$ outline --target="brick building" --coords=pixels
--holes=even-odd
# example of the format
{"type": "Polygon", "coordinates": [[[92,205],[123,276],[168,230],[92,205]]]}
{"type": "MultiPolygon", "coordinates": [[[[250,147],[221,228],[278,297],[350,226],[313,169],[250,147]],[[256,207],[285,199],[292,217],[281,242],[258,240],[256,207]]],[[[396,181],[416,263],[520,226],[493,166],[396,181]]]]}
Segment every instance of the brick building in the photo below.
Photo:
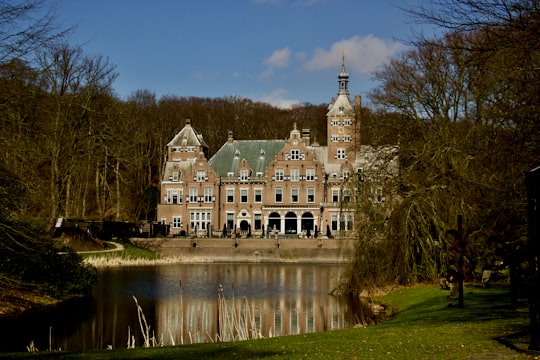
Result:
{"type": "MultiPolygon", "coordinates": [[[[157,220],[164,224],[170,224],[170,234],[185,233],[200,236],[220,236],[234,234],[258,236],[267,236],[274,233],[311,236],[339,233],[346,236],[354,231],[354,209],[347,205],[354,201],[357,180],[361,177],[365,168],[376,166],[381,150],[359,145],[360,127],[359,121],[360,97],[355,97],[355,104],[351,102],[348,89],[348,75],[344,62],[338,75],[338,94],[329,106],[327,116],[327,147],[311,142],[309,130],[293,127],[288,138],[284,140],[236,140],[231,131],[225,144],[208,160],[208,146],[187,119],[185,126],[167,145],[167,159],[161,183],[161,201],[158,207],[157,220]]],[[[397,148],[385,148],[382,152],[391,154],[393,166],[397,166],[397,148]]]]}

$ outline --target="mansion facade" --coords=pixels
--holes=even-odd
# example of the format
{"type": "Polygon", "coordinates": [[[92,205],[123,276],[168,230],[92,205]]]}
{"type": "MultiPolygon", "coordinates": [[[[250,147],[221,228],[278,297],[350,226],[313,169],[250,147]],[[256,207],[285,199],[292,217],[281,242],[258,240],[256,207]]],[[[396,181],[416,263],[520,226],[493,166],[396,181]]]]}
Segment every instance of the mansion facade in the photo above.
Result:
{"type": "MultiPolygon", "coordinates": [[[[338,75],[339,88],[337,96],[330,105],[326,116],[327,126],[327,147],[311,142],[309,129],[298,130],[294,123],[286,140],[236,140],[230,130],[226,143],[208,160],[208,147],[203,138],[192,126],[191,121],[187,120],[184,126],[167,145],[167,157],[161,181],[161,198],[157,211],[157,221],[170,227],[170,235],[183,234],[201,236],[228,236],[235,234],[262,236],[273,234],[308,236],[343,234],[351,236],[354,229],[355,209],[348,204],[354,202],[358,181],[363,175],[364,168],[373,166],[379,156],[371,147],[360,145],[360,122],[357,116],[360,112],[360,96],[355,97],[355,103],[351,102],[348,89],[348,75],[344,62],[338,75]]],[[[397,167],[397,148],[390,149],[393,157],[392,167],[397,167]]]]}

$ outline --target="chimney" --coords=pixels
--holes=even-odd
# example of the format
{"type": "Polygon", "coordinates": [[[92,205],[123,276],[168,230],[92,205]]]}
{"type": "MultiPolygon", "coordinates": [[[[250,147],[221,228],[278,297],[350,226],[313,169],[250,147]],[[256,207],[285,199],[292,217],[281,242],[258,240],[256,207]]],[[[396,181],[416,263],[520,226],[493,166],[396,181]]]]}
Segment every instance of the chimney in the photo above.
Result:
{"type": "Polygon", "coordinates": [[[234,131],[230,130],[228,132],[228,137],[227,142],[229,143],[233,143],[234,139],[233,136],[233,132],[234,131]]]}
{"type": "Polygon", "coordinates": [[[191,126],[191,119],[186,119],[185,125],[187,126],[187,125],[191,126]]]}
{"type": "Polygon", "coordinates": [[[306,146],[310,146],[310,129],[302,129],[302,136],[304,143],[306,146]]]}
{"type": "Polygon", "coordinates": [[[358,115],[361,111],[361,97],[360,95],[356,95],[355,98],[355,111],[358,115]]]}

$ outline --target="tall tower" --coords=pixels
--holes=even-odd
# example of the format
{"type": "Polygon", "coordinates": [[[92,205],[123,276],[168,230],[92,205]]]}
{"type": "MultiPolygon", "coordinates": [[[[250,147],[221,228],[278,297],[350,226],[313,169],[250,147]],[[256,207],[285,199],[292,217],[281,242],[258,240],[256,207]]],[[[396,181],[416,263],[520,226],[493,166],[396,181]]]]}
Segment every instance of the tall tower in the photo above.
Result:
{"type": "Polygon", "coordinates": [[[338,75],[338,90],[337,97],[329,107],[327,115],[327,133],[328,155],[327,162],[336,164],[351,163],[355,163],[356,153],[356,146],[358,139],[355,109],[349,97],[348,83],[349,75],[345,66],[345,56],[343,52],[341,69],[338,75]]]}

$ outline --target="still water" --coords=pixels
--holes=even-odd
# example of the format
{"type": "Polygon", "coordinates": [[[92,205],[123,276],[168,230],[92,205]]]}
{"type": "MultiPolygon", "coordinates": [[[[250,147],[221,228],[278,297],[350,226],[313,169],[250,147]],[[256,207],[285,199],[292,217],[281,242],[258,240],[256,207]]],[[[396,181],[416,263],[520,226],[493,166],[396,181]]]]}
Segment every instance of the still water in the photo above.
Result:
{"type": "Polygon", "coordinates": [[[4,333],[0,340],[0,352],[25,351],[32,340],[39,350],[78,350],[126,347],[130,344],[140,348],[144,344],[146,330],[156,342],[165,346],[215,341],[219,333],[224,340],[224,327],[235,328],[242,327],[242,321],[249,333],[265,337],[324,331],[352,327],[356,318],[347,298],[329,295],[339,282],[343,267],[339,265],[281,264],[177,264],[153,266],[112,268],[100,270],[98,281],[90,298],[75,300],[45,312],[26,314],[15,319],[0,319],[0,327],[4,333]],[[221,284],[225,301],[218,301],[218,291],[221,284]],[[141,308],[140,319],[134,296],[141,308]]]}

